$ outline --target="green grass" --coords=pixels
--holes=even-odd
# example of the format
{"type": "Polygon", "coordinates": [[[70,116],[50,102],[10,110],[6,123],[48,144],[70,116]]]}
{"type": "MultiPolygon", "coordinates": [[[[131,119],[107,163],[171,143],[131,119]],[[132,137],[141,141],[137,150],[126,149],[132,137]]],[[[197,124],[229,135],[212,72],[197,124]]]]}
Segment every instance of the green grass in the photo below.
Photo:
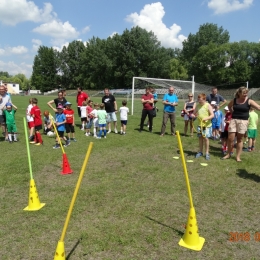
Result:
{"type": "MultiPolygon", "coordinates": [[[[254,241],[254,232],[260,232],[259,221],[259,200],[260,192],[259,187],[260,177],[258,164],[260,147],[257,142],[256,152],[242,154],[242,162],[238,163],[233,159],[221,161],[220,144],[210,141],[211,158],[206,168],[199,164],[205,162],[205,158],[194,159],[194,155],[199,147],[197,137],[181,137],[185,159],[193,159],[187,166],[200,235],[207,240],[199,253],[179,246],[178,242],[182,238],[189,211],[189,203],[181,160],[174,160],[172,156],[180,156],[176,138],[166,134],[163,138],[159,138],[162,116],[162,104],[158,104],[160,110],[154,122],[153,135],[145,131],[141,134],[137,130],[140,122],[141,104],[137,100],[135,104],[135,114],[128,117],[127,134],[123,136],[112,133],[105,139],[98,140],[84,136],[82,130],[76,129],[77,143],[73,143],[65,150],[74,173],[70,175],[61,175],[62,152],[51,148],[55,143],[54,139],[44,136],[44,146],[30,146],[33,174],[41,202],[47,204],[41,210],[34,212],[22,211],[28,204],[29,180],[30,179],[23,124],[23,119],[28,102],[28,97],[12,97],[13,101],[18,107],[16,118],[20,142],[11,144],[0,139],[1,155],[0,182],[1,214],[0,224],[1,260],[35,259],[37,260],[52,259],[61,233],[75,187],[90,141],[95,142],[72,214],[64,241],[67,259],[71,260],[84,259],[201,259],[258,259],[260,254],[259,242],[254,241]],[[251,241],[229,242],[230,232],[250,232],[251,241]]],[[[183,133],[183,118],[179,117],[182,106],[180,101],[177,114],[177,130],[183,133]]],[[[46,103],[53,97],[38,96],[41,110],[47,109],[46,103]]],[[[75,106],[75,97],[68,96],[68,100],[75,106]]],[[[76,114],[77,124],[81,122],[76,114]]],[[[92,100],[100,102],[100,97],[92,100]]],[[[168,124],[167,131],[171,130],[168,124]]],[[[118,99],[119,106],[122,101],[118,99]]]]}

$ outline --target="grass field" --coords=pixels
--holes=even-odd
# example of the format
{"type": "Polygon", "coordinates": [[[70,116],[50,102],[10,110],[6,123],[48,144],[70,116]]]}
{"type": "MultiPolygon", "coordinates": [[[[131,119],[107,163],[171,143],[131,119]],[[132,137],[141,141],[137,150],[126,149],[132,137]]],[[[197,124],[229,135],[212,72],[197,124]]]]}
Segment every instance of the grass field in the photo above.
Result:
{"type": "MultiPolygon", "coordinates": [[[[53,259],[58,240],[60,236],[83,161],[90,141],[94,142],[86,172],[81,185],[65,238],[66,259],[72,260],[85,259],[150,259],[192,259],[259,259],[260,253],[260,231],[259,220],[260,208],[259,204],[260,190],[259,156],[260,146],[258,142],[254,152],[241,154],[242,163],[238,163],[233,159],[221,161],[220,143],[210,141],[211,161],[205,161],[205,158],[193,159],[198,147],[197,137],[181,137],[186,160],[192,159],[194,163],[187,163],[187,166],[200,235],[206,240],[202,250],[198,252],[181,247],[177,244],[185,232],[184,226],[189,215],[189,203],[181,160],[174,160],[173,156],[180,156],[176,138],[169,135],[159,138],[162,116],[162,104],[158,104],[160,111],[154,121],[153,133],[145,132],[139,133],[137,129],[140,121],[141,107],[140,101],[136,101],[134,115],[128,117],[127,134],[123,136],[110,133],[106,139],[97,140],[91,137],[87,137],[77,127],[76,132],[77,141],[65,149],[72,169],[74,173],[70,175],[61,175],[62,154],[60,149],[56,150],[51,148],[55,143],[54,139],[44,136],[44,146],[30,146],[33,174],[41,202],[47,204],[41,210],[33,212],[22,211],[28,204],[29,181],[30,179],[24,131],[23,120],[29,97],[13,96],[13,101],[18,107],[16,118],[20,142],[11,144],[0,139],[1,154],[0,187],[1,206],[0,211],[0,237],[1,245],[0,260],[38,260],[53,259]],[[238,241],[231,241],[231,232],[248,233],[239,237],[238,241]],[[208,162],[208,167],[201,167],[201,162],[208,162]],[[249,232],[250,240],[245,242],[249,232]],[[259,237],[255,236],[259,231],[259,237]]],[[[177,114],[177,130],[183,133],[183,119],[179,116],[183,104],[181,101],[177,114]]],[[[55,97],[38,96],[41,110],[47,109],[47,102],[55,97]]],[[[75,97],[68,96],[68,101],[72,102],[75,109],[75,97]]],[[[76,114],[76,123],[81,123],[76,114]]],[[[93,99],[100,102],[100,98],[93,99]]],[[[118,99],[119,106],[122,101],[118,99]]]]}

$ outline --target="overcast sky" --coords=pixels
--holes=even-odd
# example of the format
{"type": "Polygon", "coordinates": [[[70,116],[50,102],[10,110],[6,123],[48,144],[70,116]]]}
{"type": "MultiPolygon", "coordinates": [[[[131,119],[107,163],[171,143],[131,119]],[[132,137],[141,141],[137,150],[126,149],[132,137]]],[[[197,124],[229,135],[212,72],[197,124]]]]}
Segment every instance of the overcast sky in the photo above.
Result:
{"type": "Polygon", "coordinates": [[[59,50],[73,40],[81,40],[85,42],[94,36],[105,39],[115,33],[122,34],[125,29],[130,29],[137,25],[149,31],[153,31],[164,47],[182,48],[182,42],[190,33],[195,34],[203,23],[213,23],[221,26],[230,33],[230,42],[245,40],[252,42],[259,42],[260,36],[260,0],[161,0],[160,2],[143,0],[57,0],[48,1],[6,0],[0,0],[0,71],[6,71],[12,75],[22,73],[29,77],[31,76],[34,57],[37,53],[38,47],[42,45],[55,48],[59,50]]]}

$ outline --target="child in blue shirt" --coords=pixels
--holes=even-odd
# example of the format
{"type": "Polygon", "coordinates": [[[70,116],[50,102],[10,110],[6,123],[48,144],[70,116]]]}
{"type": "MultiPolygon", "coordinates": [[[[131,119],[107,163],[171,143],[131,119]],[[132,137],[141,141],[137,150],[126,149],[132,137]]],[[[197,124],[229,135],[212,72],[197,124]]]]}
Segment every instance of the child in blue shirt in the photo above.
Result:
{"type": "MultiPolygon", "coordinates": [[[[66,142],[64,146],[65,147],[66,147],[71,144],[70,143],[64,135],[66,119],[65,113],[64,115],[63,111],[63,107],[62,105],[58,105],[57,110],[55,121],[56,126],[59,138],[64,140],[66,142]]],[[[56,137],[56,143],[54,147],[53,145],[53,149],[57,149],[60,148],[60,145],[58,141],[58,137],[56,137]]]]}
{"type": "Polygon", "coordinates": [[[222,111],[219,110],[219,105],[217,104],[215,104],[213,105],[214,109],[213,114],[214,112],[214,117],[212,119],[212,136],[214,140],[219,139],[220,135],[220,129],[222,122],[223,115],[222,111]]]}

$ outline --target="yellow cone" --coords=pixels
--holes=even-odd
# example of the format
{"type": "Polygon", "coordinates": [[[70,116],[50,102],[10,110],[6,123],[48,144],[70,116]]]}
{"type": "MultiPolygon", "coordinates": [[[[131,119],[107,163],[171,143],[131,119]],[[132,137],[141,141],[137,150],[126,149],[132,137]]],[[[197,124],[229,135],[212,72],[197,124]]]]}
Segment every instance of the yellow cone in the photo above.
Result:
{"type": "Polygon", "coordinates": [[[54,258],[54,260],[65,260],[65,251],[64,242],[60,241],[59,241],[57,246],[54,258]]]}
{"type": "Polygon", "coordinates": [[[39,210],[46,204],[44,203],[40,203],[40,202],[36,186],[35,182],[32,178],[30,181],[29,197],[29,201],[28,206],[23,210],[30,211],[34,211],[39,210]]]}
{"type": "Polygon", "coordinates": [[[194,207],[190,209],[190,211],[186,227],[186,229],[185,233],[182,238],[179,242],[179,245],[193,250],[200,251],[202,248],[205,241],[206,240],[202,237],[199,237],[198,228],[196,219],[196,215],[194,207]]]}

